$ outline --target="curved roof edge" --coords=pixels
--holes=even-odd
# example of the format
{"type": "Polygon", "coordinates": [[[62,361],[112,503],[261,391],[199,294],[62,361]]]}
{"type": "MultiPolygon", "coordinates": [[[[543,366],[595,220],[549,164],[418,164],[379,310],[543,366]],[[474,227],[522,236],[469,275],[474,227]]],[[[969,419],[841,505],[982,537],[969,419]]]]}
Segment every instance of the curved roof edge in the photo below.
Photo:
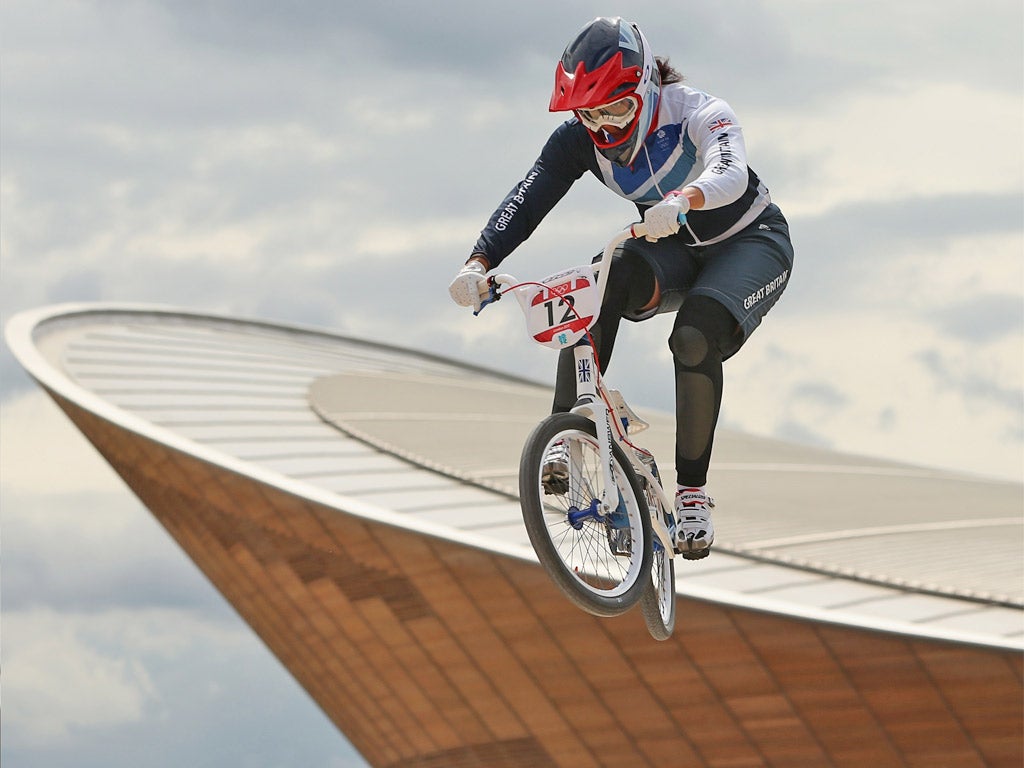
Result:
{"type": "MultiPolygon", "coordinates": [[[[71,380],[48,359],[36,344],[43,330],[67,322],[113,315],[164,317],[261,328],[315,335],[327,339],[338,339],[375,348],[384,348],[425,359],[438,360],[529,385],[536,382],[488,369],[404,348],[370,342],[300,325],[241,319],[225,315],[155,305],[74,303],[48,306],[21,312],[9,319],[4,330],[7,344],[21,365],[43,387],[123,429],[239,475],[245,476],[297,497],[309,499],[323,505],[376,522],[521,560],[537,561],[532,551],[434,522],[418,520],[413,528],[408,517],[383,507],[339,493],[330,492],[199,443],[142,418],[111,403],[71,380]]],[[[919,626],[912,623],[815,608],[702,585],[689,585],[684,595],[695,599],[812,621],[906,636],[1010,650],[1024,650],[1024,639],[1017,641],[971,632],[919,626]]]]}

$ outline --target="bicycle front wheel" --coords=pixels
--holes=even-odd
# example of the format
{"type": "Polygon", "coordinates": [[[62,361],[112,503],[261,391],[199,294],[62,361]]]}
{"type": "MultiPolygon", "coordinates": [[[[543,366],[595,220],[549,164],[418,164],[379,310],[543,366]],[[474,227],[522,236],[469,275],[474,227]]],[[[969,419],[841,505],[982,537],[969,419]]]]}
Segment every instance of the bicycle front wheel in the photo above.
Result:
{"type": "Polygon", "coordinates": [[[550,416],[536,427],[524,446],[520,467],[520,496],[525,525],[538,558],[560,590],[578,607],[596,616],[607,617],[623,614],[635,605],[650,581],[651,561],[651,528],[644,496],[632,467],[616,444],[612,446],[612,474],[616,487],[608,496],[618,506],[606,512],[599,508],[605,486],[602,460],[593,421],[576,414],[563,413],[550,416]],[[541,478],[545,462],[554,445],[559,444],[568,466],[568,480],[558,489],[545,488],[541,478]]]}

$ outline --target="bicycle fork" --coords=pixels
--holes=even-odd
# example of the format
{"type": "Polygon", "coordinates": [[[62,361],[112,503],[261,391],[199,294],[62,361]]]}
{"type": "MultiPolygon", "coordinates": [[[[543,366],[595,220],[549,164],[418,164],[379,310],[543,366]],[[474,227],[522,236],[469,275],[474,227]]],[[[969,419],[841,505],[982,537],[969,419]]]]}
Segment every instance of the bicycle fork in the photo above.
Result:
{"type": "Polygon", "coordinates": [[[622,527],[623,522],[614,520],[623,504],[613,470],[614,463],[612,449],[613,440],[608,412],[603,403],[598,403],[599,397],[597,386],[597,373],[592,346],[584,339],[577,343],[574,349],[577,397],[577,402],[571,411],[592,419],[596,428],[596,435],[600,454],[603,458],[601,470],[604,482],[602,496],[600,500],[600,515],[611,519],[615,527],[622,527]]]}
{"type": "MultiPolygon", "coordinates": [[[[614,527],[628,527],[628,521],[623,519],[622,500],[614,475],[612,445],[614,441],[609,413],[603,402],[598,402],[600,397],[597,386],[597,374],[593,350],[587,339],[582,339],[574,348],[576,372],[577,402],[571,411],[592,419],[595,424],[600,455],[605,458],[602,465],[604,488],[598,510],[593,503],[588,511],[589,516],[609,519],[614,527]]],[[[654,538],[671,554],[675,551],[674,531],[670,530],[659,509],[666,509],[675,523],[674,506],[667,496],[660,482],[643,461],[637,461],[634,468],[650,485],[658,500],[655,509],[649,509],[654,538]]]]}

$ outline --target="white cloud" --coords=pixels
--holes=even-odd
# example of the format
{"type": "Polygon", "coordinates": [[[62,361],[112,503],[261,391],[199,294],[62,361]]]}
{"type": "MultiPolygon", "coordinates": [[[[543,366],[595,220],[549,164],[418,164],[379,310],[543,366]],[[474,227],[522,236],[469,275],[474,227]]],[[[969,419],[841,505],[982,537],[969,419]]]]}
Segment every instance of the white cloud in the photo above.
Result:
{"type": "Polygon", "coordinates": [[[1024,444],[1020,430],[1020,407],[984,389],[964,392],[979,382],[998,381],[1004,393],[1020,392],[1021,378],[1019,352],[1022,335],[975,351],[940,334],[934,327],[911,319],[898,320],[868,312],[858,316],[817,314],[811,328],[803,319],[772,315],[743,352],[726,365],[726,394],[722,419],[732,427],[756,434],[793,438],[795,425],[800,425],[804,437],[843,451],[1019,481],[1024,480],[1024,444]],[[966,378],[943,381],[935,369],[924,364],[931,350],[938,350],[945,369],[961,372],[966,378]],[[825,387],[836,395],[832,402],[808,395],[813,388],[825,387]]]}
{"type": "MultiPolygon", "coordinates": [[[[437,220],[405,220],[403,208],[388,207],[378,221],[365,222],[354,234],[352,247],[355,257],[404,257],[420,249],[445,249],[456,255],[466,249],[466,242],[474,241],[479,229],[479,222],[465,218],[452,218],[437,220]]],[[[411,204],[415,206],[415,199],[410,197],[411,204]]]]}
{"type": "Polygon", "coordinates": [[[1022,119],[1020,94],[986,90],[975,83],[912,83],[858,93],[825,102],[812,111],[760,110],[742,118],[749,123],[748,144],[754,166],[761,169],[760,157],[785,175],[768,177],[768,182],[790,219],[819,214],[839,205],[863,201],[900,203],[908,198],[1001,193],[1019,194],[1024,180],[1024,151],[1020,142],[1022,119]]]}
{"type": "MultiPolygon", "coordinates": [[[[6,613],[4,617],[4,661],[5,739],[13,739],[12,747],[45,745],[66,740],[75,729],[109,728],[142,720],[146,706],[156,697],[153,684],[143,665],[119,644],[103,653],[81,635],[95,630],[104,617],[79,616],[41,611],[6,613]]],[[[118,623],[125,624],[133,618],[124,615],[118,623]]]]}
{"type": "Polygon", "coordinates": [[[77,492],[98,492],[121,490],[125,487],[117,475],[79,431],[71,428],[71,422],[47,396],[37,390],[4,401],[0,407],[0,485],[7,491],[17,493],[63,494],[77,492]]]}

